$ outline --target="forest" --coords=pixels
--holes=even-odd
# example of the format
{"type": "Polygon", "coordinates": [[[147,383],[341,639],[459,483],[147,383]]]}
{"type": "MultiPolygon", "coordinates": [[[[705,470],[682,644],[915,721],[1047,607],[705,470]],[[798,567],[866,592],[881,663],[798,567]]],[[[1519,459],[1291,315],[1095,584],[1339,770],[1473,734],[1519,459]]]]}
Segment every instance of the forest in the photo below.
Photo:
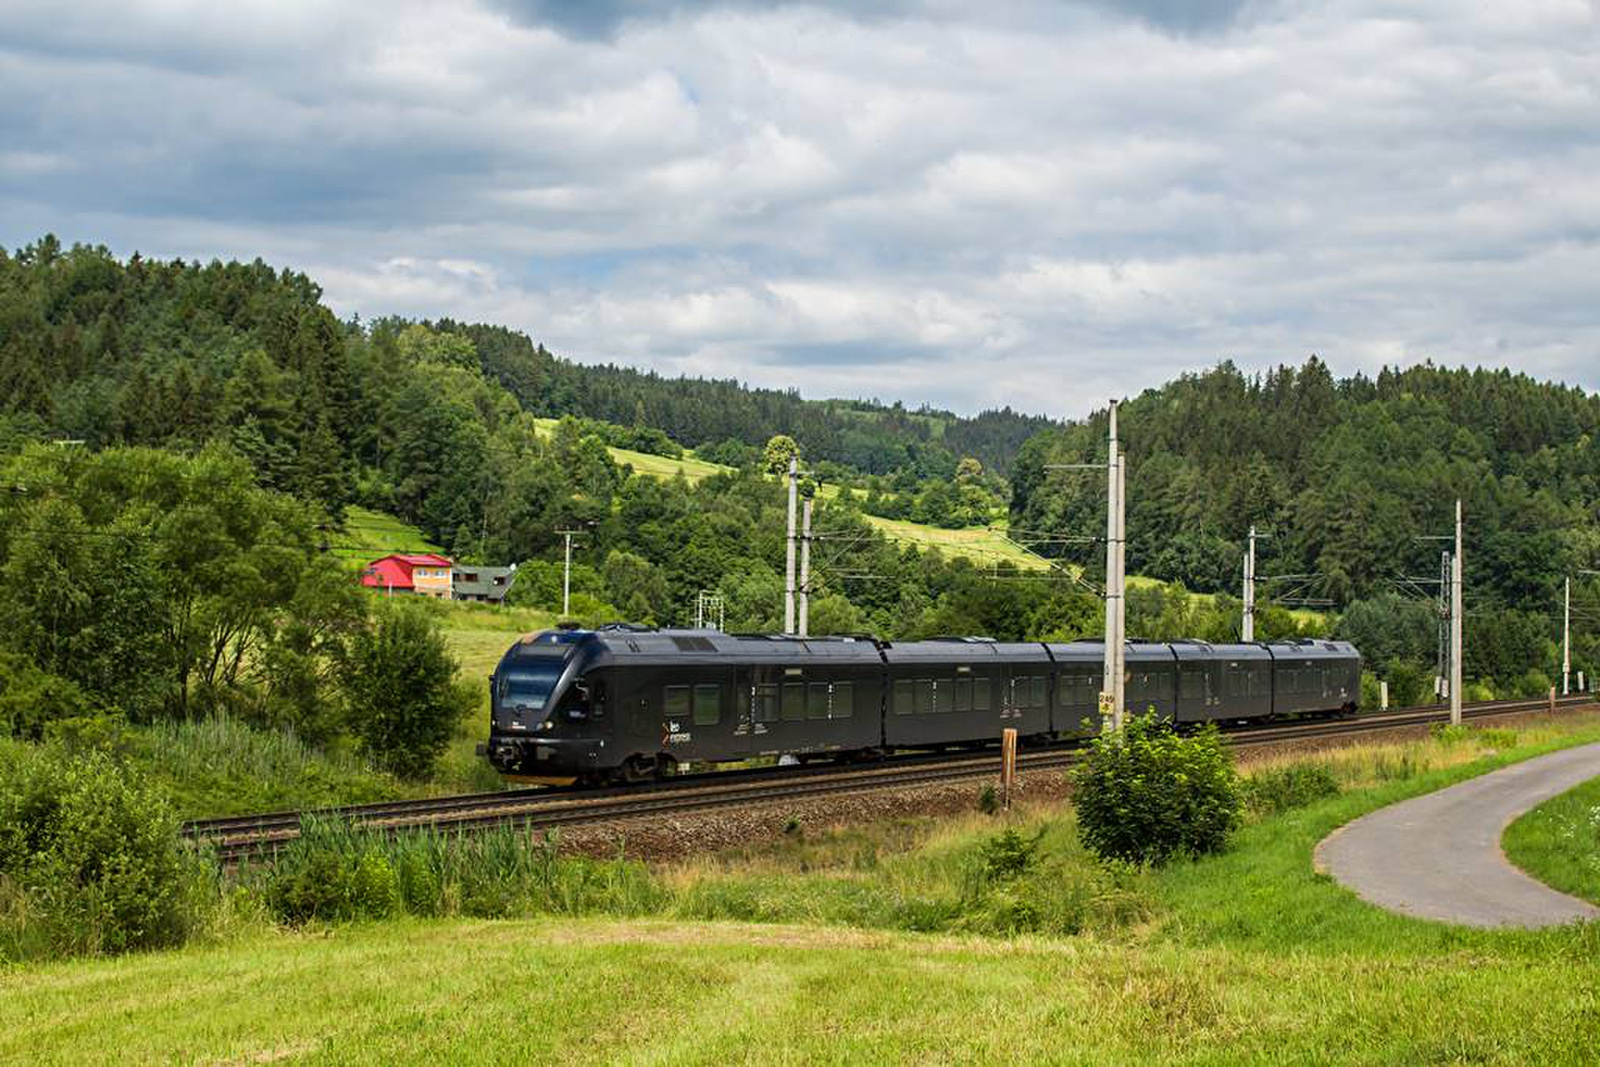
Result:
{"type": "MultiPolygon", "coordinates": [[[[0,497],[8,525],[40,534],[0,540],[8,567],[98,568],[43,538],[75,506],[84,544],[110,536],[122,513],[84,508],[94,455],[125,469],[138,456],[241,472],[267,507],[298,509],[274,537],[315,561],[353,503],[403,518],[460,559],[524,565],[514,598],[550,606],[562,527],[589,530],[573,580],[579,617],[684,625],[701,589],[723,594],[729,629],[773,631],[780,625],[784,519],[781,487],[765,470],[764,447],[774,435],[792,436],[816,477],[860,490],[819,497],[813,632],[874,631],[890,638],[977,632],[1004,639],[1098,636],[1103,481],[1046,468],[1105,459],[1105,413],[1068,424],[999,411],[968,418],[865,401],[837,401],[570,362],[504,326],[336,318],[309,277],[262,263],[119,260],[101,247],[64,247],[49,237],[0,256],[0,450],[10,455],[5,480],[34,487],[0,497]],[[864,521],[864,513],[958,527],[1006,515],[1014,533],[1061,559],[1058,571],[1019,572],[895,546],[864,521]],[[687,447],[734,470],[695,482],[644,477],[612,460],[606,446],[672,455],[687,447]]],[[[1468,672],[1482,691],[1536,691],[1557,670],[1554,615],[1562,579],[1597,562],[1594,521],[1600,470],[1591,443],[1600,407],[1587,393],[1504,372],[1446,370],[1427,365],[1339,381],[1315,358],[1252,377],[1225,363],[1128,400],[1120,416],[1129,459],[1129,571],[1151,579],[1130,595],[1130,635],[1225,640],[1238,636],[1238,566],[1248,526],[1262,530],[1260,573],[1265,581],[1257,635],[1269,638],[1332,629],[1358,642],[1401,700],[1426,697],[1438,641],[1430,585],[1457,494],[1468,513],[1468,672]],[[1295,617],[1286,608],[1307,599],[1326,612],[1295,617]]],[[[236,675],[162,675],[163,700],[222,700],[245,681],[236,675]]],[[[20,650],[49,678],[61,664],[36,643],[20,650]]],[[[1577,660],[1593,664],[1600,648],[1580,625],[1577,660]]],[[[1579,577],[1579,618],[1594,601],[1592,580],[1579,577]]],[[[263,615],[289,611],[286,592],[263,615]]]]}

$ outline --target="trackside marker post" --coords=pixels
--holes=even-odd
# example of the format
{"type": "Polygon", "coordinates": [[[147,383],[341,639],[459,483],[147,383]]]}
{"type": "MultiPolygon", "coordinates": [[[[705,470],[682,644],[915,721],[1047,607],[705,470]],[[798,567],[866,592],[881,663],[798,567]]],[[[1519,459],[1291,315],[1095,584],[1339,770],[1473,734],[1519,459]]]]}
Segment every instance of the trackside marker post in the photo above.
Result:
{"type": "Polygon", "coordinates": [[[1389,697],[1388,684],[1386,680],[1379,681],[1380,697],[1380,710],[1387,711],[1389,707],[1389,697]]]}
{"type": "Polygon", "coordinates": [[[1002,732],[1002,766],[1001,770],[1002,802],[1005,809],[1009,810],[1012,790],[1015,778],[1016,759],[1018,732],[1016,728],[1005,728],[1002,732]]]}

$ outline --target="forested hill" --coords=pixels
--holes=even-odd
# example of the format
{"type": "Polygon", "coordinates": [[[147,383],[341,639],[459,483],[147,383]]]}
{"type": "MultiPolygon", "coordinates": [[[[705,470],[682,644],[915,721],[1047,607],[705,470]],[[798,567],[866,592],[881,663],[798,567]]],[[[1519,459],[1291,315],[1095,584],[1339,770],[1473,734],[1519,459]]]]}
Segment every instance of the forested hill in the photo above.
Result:
{"type": "Polygon", "coordinates": [[[951,477],[960,458],[974,456],[985,468],[1005,475],[1018,448],[1029,436],[1053,424],[1049,419],[1019,414],[1008,407],[967,418],[929,409],[909,410],[897,402],[889,407],[875,402],[803,400],[797,392],[753,388],[731,381],[667,377],[626,367],[585,365],[558,358],[520,332],[492,325],[466,325],[447,320],[431,325],[472,339],[486,373],[504,385],[529,410],[544,416],[578,415],[625,425],[657,428],[689,448],[732,441],[751,446],[763,445],[774,432],[792,435],[811,459],[832,461],[872,475],[910,469],[921,476],[951,477]]]}
{"type": "MultiPolygon", "coordinates": [[[[1426,590],[1405,579],[1437,575],[1442,542],[1424,539],[1452,533],[1454,498],[1465,500],[1469,602],[1548,613],[1557,607],[1562,579],[1576,568],[1600,566],[1600,454],[1592,445],[1600,424],[1600,397],[1505,371],[1454,370],[1425,365],[1339,380],[1316,358],[1251,379],[1228,363],[1144,393],[1123,405],[1118,425],[1128,453],[1128,564],[1131,572],[1179,580],[1196,589],[1237,589],[1244,538],[1252,523],[1272,537],[1261,542],[1259,574],[1310,574],[1308,590],[1339,605],[1383,592],[1426,590]]],[[[1047,465],[1105,458],[1106,417],[1103,412],[1090,420],[1032,438],[1021,450],[1013,471],[1012,526],[1091,534],[1103,528],[1103,489],[1078,475],[1045,470],[1047,465]]]]}
{"type": "MultiPolygon", "coordinates": [[[[266,379],[286,373],[284,409],[259,426],[268,440],[254,444],[279,471],[286,486],[322,499],[331,494],[288,470],[327,467],[330,454],[355,442],[358,389],[352,376],[381,370],[360,348],[399,334],[409,323],[382,320],[366,331],[339,321],[322,305],[320,288],[303,274],[276,270],[261,262],[196,264],[116,259],[101,247],[64,248],[52,237],[9,254],[0,248],[0,408],[47,435],[86,439],[94,444],[198,442],[239,420],[239,404],[277,388],[266,379]]],[[[805,400],[796,393],[747,388],[736,382],[676,379],[619,367],[585,365],[558,358],[520,333],[499,327],[448,322],[428,325],[473,342],[467,359],[535,415],[581,417],[661,430],[688,447],[729,442],[758,447],[779,432],[796,438],[810,460],[828,460],[870,475],[909,471],[920,477],[951,478],[963,455],[1003,475],[1021,442],[1051,422],[1002,409],[972,418],[867,402],[805,400]]]]}

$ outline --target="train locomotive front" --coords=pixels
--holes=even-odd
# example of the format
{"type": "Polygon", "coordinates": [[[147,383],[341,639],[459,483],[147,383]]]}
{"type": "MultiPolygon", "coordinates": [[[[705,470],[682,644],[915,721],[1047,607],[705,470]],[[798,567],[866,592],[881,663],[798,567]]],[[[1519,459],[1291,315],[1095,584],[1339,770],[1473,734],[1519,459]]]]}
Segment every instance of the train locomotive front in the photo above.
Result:
{"type": "Polygon", "coordinates": [[[490,737],[482,752],[496,769],[509,776],[584,780],[600,776],[607,765],[605,712],[588,677],[603,652],[587,631],[565,630],[537,632],[517,641],[504,655],[490,677],[491,709],[490,737]]]}

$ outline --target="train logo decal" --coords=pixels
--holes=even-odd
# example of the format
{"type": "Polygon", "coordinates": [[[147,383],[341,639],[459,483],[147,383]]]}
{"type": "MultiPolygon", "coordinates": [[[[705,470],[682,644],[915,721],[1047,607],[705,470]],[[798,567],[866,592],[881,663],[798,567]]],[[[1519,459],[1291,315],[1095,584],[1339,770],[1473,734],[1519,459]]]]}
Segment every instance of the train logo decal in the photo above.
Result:
{"type": "Polygon", "coordinates": [[[665,724],[665,735],[662,744],[667,745],[677,743],[690,743],[692,739],[692,732],[682,730],[681,723],[670,721],[665,724]]]}

